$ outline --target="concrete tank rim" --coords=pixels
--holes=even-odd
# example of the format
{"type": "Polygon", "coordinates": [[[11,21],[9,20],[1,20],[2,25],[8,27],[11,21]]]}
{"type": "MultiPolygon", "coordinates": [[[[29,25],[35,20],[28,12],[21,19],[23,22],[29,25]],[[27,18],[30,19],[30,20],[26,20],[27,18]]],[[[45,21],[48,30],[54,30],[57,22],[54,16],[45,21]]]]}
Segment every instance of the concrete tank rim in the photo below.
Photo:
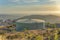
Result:
{"type": "Polygon", "coordinates": [[[38,23],[45,22],[45,20],[39,19],[21,19],[15,22],[24,23],[38,23]]]}

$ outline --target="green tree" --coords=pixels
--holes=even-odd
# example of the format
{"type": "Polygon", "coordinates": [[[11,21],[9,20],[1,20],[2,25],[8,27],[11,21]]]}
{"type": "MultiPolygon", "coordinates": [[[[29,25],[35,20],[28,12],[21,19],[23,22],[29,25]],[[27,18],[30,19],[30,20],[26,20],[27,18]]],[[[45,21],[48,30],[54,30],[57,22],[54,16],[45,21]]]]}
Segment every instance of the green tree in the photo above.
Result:
{"type": "Polygon", "coordinates": [[[56,24],[53,24],[53,28],[56,28],[56,24]]]}

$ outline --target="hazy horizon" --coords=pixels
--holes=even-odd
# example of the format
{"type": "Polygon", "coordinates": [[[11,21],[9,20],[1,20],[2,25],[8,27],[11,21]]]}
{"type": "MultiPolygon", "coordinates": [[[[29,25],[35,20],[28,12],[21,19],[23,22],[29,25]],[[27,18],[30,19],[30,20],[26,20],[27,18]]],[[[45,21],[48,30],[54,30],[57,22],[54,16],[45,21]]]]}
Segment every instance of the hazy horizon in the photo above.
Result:
{"type": "Polygon", "coordinates": [[[53,15],[60,16],[60,1],[58,0],[0,0],[0,14],[17,14],[30,15],[36,14],[37,15],[53,15]]]}

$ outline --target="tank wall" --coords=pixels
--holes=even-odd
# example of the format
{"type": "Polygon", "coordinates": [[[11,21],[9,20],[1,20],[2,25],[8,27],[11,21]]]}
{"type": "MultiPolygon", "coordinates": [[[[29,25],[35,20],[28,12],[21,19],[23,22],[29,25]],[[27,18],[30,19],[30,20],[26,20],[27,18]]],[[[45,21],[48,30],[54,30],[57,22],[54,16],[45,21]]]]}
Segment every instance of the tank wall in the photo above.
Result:
{"type": "Polygon", "coordinates": [[[43,23],[16,23],[16,30],[20,31],[18,30],[24,30],[24,28],[27,28],[29,30],[39,29],[43,29],[43,23]]]}

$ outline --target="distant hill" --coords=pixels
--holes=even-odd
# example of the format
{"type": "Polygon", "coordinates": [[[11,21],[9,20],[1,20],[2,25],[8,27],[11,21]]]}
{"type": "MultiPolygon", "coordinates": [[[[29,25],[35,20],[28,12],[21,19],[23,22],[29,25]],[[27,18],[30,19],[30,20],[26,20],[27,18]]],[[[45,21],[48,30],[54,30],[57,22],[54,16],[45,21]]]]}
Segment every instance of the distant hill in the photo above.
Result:
{"type": "Polygon", "coordinates": [[[0,14],[0,19],[15,19],[23,17],[25,15],[19,14],[20,15],[16,14],[0,14]]]}
{"type": "Polygon", "coordinates": [[[20,19],[30,19],[28,18],[33,19],[41,19],[47,21],[45,22],[56,23],[60,23],[60,17],[59,16],[51,15],[28,15],[30,16],[25,16],[20,19]]]}
{"type": "Polygon", "coordinates": [[[50,15],[25,15],[19,14],[21,15],[17,15],[13,14],[15,15],[4,14],[0,14],[0,19],[18,19],[16,20],[23,19],[30,19],[28,18],[33,19],[41,19],[47,21],[45,22],[56,23],[60,23],[60,16],[50,15]]]}

